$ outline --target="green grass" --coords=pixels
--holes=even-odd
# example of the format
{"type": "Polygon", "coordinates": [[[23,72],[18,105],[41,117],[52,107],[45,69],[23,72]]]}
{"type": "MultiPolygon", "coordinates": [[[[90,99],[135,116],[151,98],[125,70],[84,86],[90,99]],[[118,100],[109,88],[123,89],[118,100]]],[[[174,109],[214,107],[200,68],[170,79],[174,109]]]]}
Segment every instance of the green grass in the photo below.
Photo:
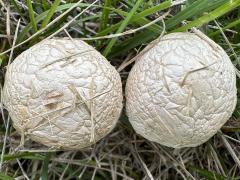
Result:
{"type": "MultiPolygon", "coordinates": [[[[136,4],[134,6],[130,12],[128,13],[127,14],[126,18],[124,20],[121,24],[117,31],[116,30],[116,34],[123,32],[123,31],[129,23],[129,22],[132,18],[135,12],[136,12],[143,0],[137,0],[136,4]]],[[[108,44],[103,52],[103,55],[107,56],[111,50],[112,46],[113,47],[117,40],[117,38],[112,38],[108,44]]]]}
{"type": "Polygon", "coordinates": [[[237,7],[239,7],[240,1],[240,0],[236,0],[232,2],[227,2],[222,5],[219,7],[215,9],[209,13],[193,21],[188,24],[173,31],[178,31],[180,32],[185,31],[193,27],[199,27],[203,25],[204,24],[208,23],[208,22],[213,20],[234,9],[237,7]]]}
{"type": "MultiPolygon", "coordinates": [[[[47,15],[41,25],[41,28],[47,27],[45,26],[48,24],[56,10],[61,1],[62,0],[55,0],[53,4],[47,14],[47,15]]],[[[44,9],[46,9],[45,7],[44,9]]]]}
{"type": "Polygon", "coordinates": [[[107,8],[111,6],[111,0],[106,0],[104,3],[104,9],[102,10],[102,14],[100,24],[100,30],[101,30],[105,29],[108,25],[110,10],[111,9],[107,8]]]}
{"type": "Polygon", "coordinates": [[[51,153],[47,153],[44,159],[42,168],[41,179],[44,180],[48,180],[48,170],[49,162],[51,157],[51,153]]]}
{"type": "Polygon", "coordinates": [[[32,29],[35,31],[33,32],[37,32],[37,27],[35,19],[34,12],[31,0],[27,0],[27,4],[29,16],[32,26],[32,29]]]}
{"type": "MultiPolygon", "coordinates": [[[[239,109],[240,103],[238,102],[235,112],[227,124],[222,127],[221,132],[202,145],[195,148],[184,148],[180,150],[171,149],[149,141],[135,134],[124,111],[117,126],[112,133],[92,147],[79,151],[65,151],[51,152],[46,148],[30,140],[26,142],[24,149],[16,149],[20,142],[20,137],[16,132],[11,123],[8,134],[5,141],[6,145],[2,158],[2,170],[0,174],[0,179],[22,178],[26,176],[30,179],[92,179],[101,180],[118,178],[116,179],[142,179],[148,177],[150,172],[154,179],[229,179],[240,179],[240,168],[239,164],[240,150],[240,114],[239,109]],[[139,156],[147,167],[147,172],[139,156]]],[[[199,29],[223,47],[234,63],[240,56],[240,0],[187,0],[180,5],[175,5],[169,0],[162,1],[150,0],[104,0],[94,5],[66,28],[69,34],[74,38],[88,38],[87,42],[97,48],[117,69],[126,58],[132,58],[148,44],[163,32],[163,23],[159,22],[131,34],[123,35],[119,37],[100,39],[93,38],[121,33],[144,26],[168,11],[171,13],[164,19],[165,27],[165,34],[173,32],[183,32],[195,27],[199,29]],[[223,36],[223,31],[229,43],[223,36]],[[215,21],[221,26],[220,30],[215,21]]],[[[13,50],[13,59],[26,49],[57,31],[91,4],[93,1],[84,1],[78,4],[78,7],[68,12],[67,11],[79,2],[75,0],[59,1],[61,0],[49,1],[45,0],[33,1],[29,0],[23,1],[10,0],[10,24],[7,24],[6,9],[7,3],[2,4],[0,19],[0,44],[1,86],[4,82],[4,77],[17,24],[19,18],[21,18],[21,24],[15,44],[22,44],[13,50]],[[11,26],[11,37],[6,36],[6,25],[11,26]],[[54,22],[58,17],[58,21],[54,22]]],[[[6,121],[8,114],[4,111],[4,119],[1,118],[0,133],[1,139],[4,140],[6,129],[6,121]]],[[[124,86],[132,64],[119,72],[124,86]]],[[[67,34],[63,31],[54,36],[62,37],[67,34]]],[[[240,91],[240,82],[237,77],[237,87],[240,91]]],[[[0,146],[2,151],[4,144],[1,140],[0,146]]],[[[237,62],[233,64],[238,68],[237,62]]]]}

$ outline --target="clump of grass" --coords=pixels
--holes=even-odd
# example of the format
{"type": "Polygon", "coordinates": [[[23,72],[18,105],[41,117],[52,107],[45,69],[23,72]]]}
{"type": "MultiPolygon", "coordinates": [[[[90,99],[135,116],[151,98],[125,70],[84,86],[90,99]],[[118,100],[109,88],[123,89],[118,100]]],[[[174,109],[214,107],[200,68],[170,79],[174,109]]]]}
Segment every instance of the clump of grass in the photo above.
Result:
{"type": "MultiPolygon", "coordinates": [[[[0,21],[0,42],[1,85],[4,81],[4,73],[8,63],[23,51],[39,41],[53,36],[64,37],[69,35],[74,38],[85,38],[108,58],[112,64],[118,67],[124,84],[133,61],[129,61],[141,51],[146,45],[163,33],[178,31],[184,31],[197,27],[223,47],[231,58],[238,73],[240,48],[239,42],[240,36],[240,10],[240,0],[177,0],[173,1],[167,0],[130,0],[82,1],[73,0],[69,1],[62,1],[56,0],[52,2],[45,0],[40,1],[20,0],[13,0],[6,2],[0,0],[0,21]],[[169,11],[169,14],[164,18],[164,22],[152,22],[169,11]]],[[[0,179],[97,179],[222,179],[239,179],[240,165],[239,157],[240,147],[240,123],[239,102],[233,116],[217,135],[204,144],[195,148],[171,149],[149,141],[135,134],[124,112],[123,113],[117,126],[111,134],[93,146],[79,151],[52,151],[27,139],[23,149],[18,148],[21,138],[13,128],[8,114],[1,103],[1,124],[0,128],[1,142],[1,164],[0,179]]],[[[240,88],[240,83],[238,78],[236,87],[240,88]]]]}

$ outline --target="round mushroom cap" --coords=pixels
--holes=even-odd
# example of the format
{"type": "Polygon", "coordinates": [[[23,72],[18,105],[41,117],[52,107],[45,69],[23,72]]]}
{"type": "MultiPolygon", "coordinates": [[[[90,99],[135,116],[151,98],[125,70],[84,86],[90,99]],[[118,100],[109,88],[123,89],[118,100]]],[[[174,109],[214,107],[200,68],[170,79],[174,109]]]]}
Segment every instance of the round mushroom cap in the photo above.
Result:
{"type": "Polygon", "coordinates": [[[120,115],[122,107],[122,86],[120,76],[113,66],[97,51],[91,46],[80,40],[63,38],[61,39],[53,39],[45,40],[33,46],[18,56],[7,68],[3,93],[3,100],[15,127],[18,132],[22,135],[28,136],[33,140],[55,149],[80,149],[91,145],[105,136],[113,129],[120,115]]]}
{"type": "Polygon", "coordinates": [[[145,52],[137,58],[136,62],[129,75],[126,86],[126,106],[127,114],[132,125],[136,132],[147,139],[169,147],[179,148],[184,147],[195,147],[205,142],[215,134],[231,116],[235,108],[237,99],[236,94],[236,77],[234,67],[226,53],[221,47],[204,35],[198,35],[191,33],[172,33],[161,38],[161,40],[154,45],[150,44],[145,52]]]}

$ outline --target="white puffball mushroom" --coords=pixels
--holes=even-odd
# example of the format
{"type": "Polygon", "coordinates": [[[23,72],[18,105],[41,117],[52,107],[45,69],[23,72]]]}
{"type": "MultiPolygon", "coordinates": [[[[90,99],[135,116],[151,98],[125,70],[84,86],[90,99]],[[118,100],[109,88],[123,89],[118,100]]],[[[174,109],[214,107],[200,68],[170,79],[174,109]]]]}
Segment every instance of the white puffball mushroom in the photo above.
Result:
{"type": "Polygon", "coordinates": [[[16,129],[20,134],[29,137],[33,140],[55,149],[80,149],[91,145],[105,136],[113,129],[120,115],[122,107],[122,88],[120,76],[113,66],[97,51],[91,46],[80,40],[64,38],[54,39],[45,40],[33,46],[21,54],[8,66],[5,78],[5,83],[3,91],[3,100],[16,129]]]}
{"type": "Polygon", "coordinates": [[[235,69],[228,56],[222,48],[203,34],[185,33],[172,33],[163,37],[155,45],[151,44],[146,48],[145,53],[137,57],[136,62],[129,75],[126,86],[126,109],[129,120],[136,132],[147,139],[169,147],[179,148],[184,147],[195,147],[205,142],[215,134],[231,116],[236,106],[237,97],[235,69]]]}

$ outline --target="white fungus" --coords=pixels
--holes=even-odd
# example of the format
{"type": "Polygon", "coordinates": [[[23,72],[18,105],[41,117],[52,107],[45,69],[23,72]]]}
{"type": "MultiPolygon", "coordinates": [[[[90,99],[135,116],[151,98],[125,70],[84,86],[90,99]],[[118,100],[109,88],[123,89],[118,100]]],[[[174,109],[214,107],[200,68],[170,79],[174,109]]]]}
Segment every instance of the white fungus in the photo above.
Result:
{"type": "Polygon", "coordinates": [[[126,87],[126,106],[127,114],[132,125],[137,133],[150,140],[167,146],[176,148],[197,146],[205,142],[215,134],[231,116],[235,108],[236,102],[236,79],[234,67],[226,53],[221,47],[204,35],[199,35],[192,33],[172,33],[161,38],[159,42],[154,45],[149,45],[148,50],[137,58],[136,62],[129,75],[126,87]]]}
{"type": "Polygon", "coordinates": [[[23,137],[29,137],[35,141],[41,143],[54,149],[80,149],[91,145],[108,134],[114,127],[120,115],[122,107],[122,88],[120,76],[115,69],[104,57],[91,46],[80,40],[73,40],[62,38],[64,39],[52,39],[43,41],[33,46],[21,54],[8,66],[5,81],[3,92],[3,100],[16,129],[23,137]]]}

